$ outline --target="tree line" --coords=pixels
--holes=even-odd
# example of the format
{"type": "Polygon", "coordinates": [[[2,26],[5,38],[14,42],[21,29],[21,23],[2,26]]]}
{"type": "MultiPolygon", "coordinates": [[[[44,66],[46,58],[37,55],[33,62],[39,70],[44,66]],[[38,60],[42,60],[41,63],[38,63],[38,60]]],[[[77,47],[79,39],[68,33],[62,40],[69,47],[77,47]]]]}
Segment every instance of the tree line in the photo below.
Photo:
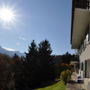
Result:
{"type": "MultiPolygon", "coordinates": [[[[8,55],[0,54],[0,90],[3,88],[6,90],[32,90],[39,87],[46,85],[48,83],[55,81],[55,80],[60,74],[62,70],[62,62],[63,63],[70,63],[70,57],[73,58],[71,57],[75,58],[75,56],[73,56],[67,53],[68,54],[63,55],[63,59],[60,65],[58,63],[59,67],[56,66],[55,61],[55,57],[56,56],[52,55],[52,50],[50,44],[48,40],[45,40],[41,42],[37,45],[36,44],[34,40],[30,43],[30,44],[28,48],[28,52],[26,54],[25,52],[26,56],[27,57],[19,57],[19,56],[15,54],[13,57],[9,57],[8,55]],[[68,57],[68,61],[67,59],[68,57]]],[[[64,66],[64,68],[63,69],[68,68],[64,66]]]]}

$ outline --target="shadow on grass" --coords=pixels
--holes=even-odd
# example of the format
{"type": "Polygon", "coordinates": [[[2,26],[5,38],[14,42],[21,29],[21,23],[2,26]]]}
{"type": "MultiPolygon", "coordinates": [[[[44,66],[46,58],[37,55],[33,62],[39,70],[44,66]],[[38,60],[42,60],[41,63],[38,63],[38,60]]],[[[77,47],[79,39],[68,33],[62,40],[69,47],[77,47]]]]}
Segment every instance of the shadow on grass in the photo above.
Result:
{"type": "Polygon", "coordinates": [[[73,80],[71,80],[67,83],[74,84],[83,84],[84,82],[85,81],[76,82],[73,80]]]}
{"type": "Polygon", "coordinates": [[[53,85],[57,83],[59,81],[52,81],[44,83],[39,86],[35,87],[34,89],[47,87],[53,85]]]}

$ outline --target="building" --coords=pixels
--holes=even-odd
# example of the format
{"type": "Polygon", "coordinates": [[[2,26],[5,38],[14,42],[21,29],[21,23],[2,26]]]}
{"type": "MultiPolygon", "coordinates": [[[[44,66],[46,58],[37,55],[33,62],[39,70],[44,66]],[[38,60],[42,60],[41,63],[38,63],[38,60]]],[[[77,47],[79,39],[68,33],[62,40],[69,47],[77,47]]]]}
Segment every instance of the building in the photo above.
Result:
{"type": "Polygon", "coordinates": [[[84,78],[84,83],[87,90],[90,90],[90,0],[72,0],[72,17],[71,21],[72,19],[71,24],[71,46],[73,50],[74,48],[76,52],[79,56],[80,63],[80,67],[79,71],[80,75],[84,78]]]}

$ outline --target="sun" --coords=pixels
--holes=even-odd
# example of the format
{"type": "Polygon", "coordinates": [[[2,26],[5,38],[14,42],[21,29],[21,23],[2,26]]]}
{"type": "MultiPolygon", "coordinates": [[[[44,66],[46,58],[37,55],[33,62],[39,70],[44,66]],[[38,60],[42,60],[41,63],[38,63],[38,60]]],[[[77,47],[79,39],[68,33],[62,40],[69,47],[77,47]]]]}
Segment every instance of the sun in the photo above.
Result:
{"type": "Polygon", "coordinates": [[[13,10],[10,8],[6,7],[2,7],[1,9],[0,7],[0,20],[1,20],[6,23],[7,22],[13,22],[15,18],[15,14],[13,10]]]}

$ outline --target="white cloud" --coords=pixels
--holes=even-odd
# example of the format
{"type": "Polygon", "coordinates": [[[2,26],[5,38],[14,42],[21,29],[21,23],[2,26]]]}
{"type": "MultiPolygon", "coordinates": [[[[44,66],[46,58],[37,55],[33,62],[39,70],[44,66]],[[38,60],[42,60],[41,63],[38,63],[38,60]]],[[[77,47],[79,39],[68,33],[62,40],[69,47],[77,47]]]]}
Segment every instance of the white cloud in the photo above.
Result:
{"type": "Polygon", "coordinates": [[[16,51],[14,49],[5,47],[1,47],[9,51],[16,51]]]}
{"type": "Polygon", "coordinates": [[[20,46],[20,43],[18,42],[15,44],[18,46],[20,46]]]}
{"type": "Polygon", "coordinates": [[[25,41],[27,39],[23,36],[20,36],[19,39],[25,41]]]}

